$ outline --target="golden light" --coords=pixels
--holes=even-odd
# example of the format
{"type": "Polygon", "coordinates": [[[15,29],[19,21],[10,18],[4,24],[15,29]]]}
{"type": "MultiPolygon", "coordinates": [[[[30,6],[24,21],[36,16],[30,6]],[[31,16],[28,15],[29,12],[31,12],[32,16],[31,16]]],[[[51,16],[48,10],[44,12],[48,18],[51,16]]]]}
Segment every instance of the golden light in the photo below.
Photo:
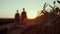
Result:
{"type": "Polygon", "coordinates": [[[27,12],[27,18],[29,19],[33,19],[37,17],[37,12],[36,11],[34,12],[27,12]]]}

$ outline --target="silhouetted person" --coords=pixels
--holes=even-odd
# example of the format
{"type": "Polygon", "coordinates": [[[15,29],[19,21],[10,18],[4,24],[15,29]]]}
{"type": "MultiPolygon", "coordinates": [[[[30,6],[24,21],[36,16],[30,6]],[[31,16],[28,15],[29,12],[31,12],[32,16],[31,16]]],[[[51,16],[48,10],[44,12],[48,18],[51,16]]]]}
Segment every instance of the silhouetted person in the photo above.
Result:
{"type": "Polygon", "coordinates": [[[20,20],[20,14],[18,13],[18,9],[17,12],[15,15],[15,20],[18,24],[20,20]]]}
{"type": "Polygon", "coordinates": [[[23,24],[23,22],[27,17],[26,12],[24,7],[23,10],[21,14],[21,18],[22,22],[23,24]]]}
{"type": "Polygon", "coordinates": [[[21,14],[22,20],[26,19],[27,17],[26,13],[25,8],[23,8],[23,12],[21,14]]]}

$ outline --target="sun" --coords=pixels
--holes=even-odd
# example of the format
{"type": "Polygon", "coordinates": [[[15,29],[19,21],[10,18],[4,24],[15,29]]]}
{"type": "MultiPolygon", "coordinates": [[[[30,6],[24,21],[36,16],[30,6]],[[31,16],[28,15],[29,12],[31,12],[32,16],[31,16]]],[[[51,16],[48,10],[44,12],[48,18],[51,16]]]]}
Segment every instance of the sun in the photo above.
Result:
{"type": "Polygon", "coordinates": [[[29,12],[28,14],[27,12],[27,17],[28,19],[32,19],[36,18],[37,15],[36,12],[29,12]]]}
{"type": "Polygon", "coordinates": [[[32,15],[34,14],[30,15],[29,14],[28,19],[32,19],[36,18],[36,15],[32,15]]]}

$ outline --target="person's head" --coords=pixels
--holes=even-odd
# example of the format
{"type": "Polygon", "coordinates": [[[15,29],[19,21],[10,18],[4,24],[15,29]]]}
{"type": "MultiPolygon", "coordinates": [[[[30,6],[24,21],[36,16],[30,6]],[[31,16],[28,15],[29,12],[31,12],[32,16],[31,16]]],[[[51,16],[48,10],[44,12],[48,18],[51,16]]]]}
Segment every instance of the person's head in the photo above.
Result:
{"type": "Polygon", "coordinates": [[[18,9],[17,12],[18,14],[18,9]]]}
{"type": "Polygon", "coordinates": [[[25,11],[25,8],[23,8],[23,11],[25,11]]]}

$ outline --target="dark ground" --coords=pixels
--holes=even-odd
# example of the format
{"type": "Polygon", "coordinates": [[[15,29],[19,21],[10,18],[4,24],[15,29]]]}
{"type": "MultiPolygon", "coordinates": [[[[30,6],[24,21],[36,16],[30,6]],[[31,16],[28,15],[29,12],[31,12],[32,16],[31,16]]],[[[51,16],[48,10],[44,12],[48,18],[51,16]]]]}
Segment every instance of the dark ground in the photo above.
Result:
{"type": "MultiPolygon", "coordinates": [[[[12,23],[15,21],[13,18],[0,18],[0,26],[7,24],[12,23]]],[[[0,30],[0,34],[7,34],[7,28],[2,29],[0,30]]]]}

